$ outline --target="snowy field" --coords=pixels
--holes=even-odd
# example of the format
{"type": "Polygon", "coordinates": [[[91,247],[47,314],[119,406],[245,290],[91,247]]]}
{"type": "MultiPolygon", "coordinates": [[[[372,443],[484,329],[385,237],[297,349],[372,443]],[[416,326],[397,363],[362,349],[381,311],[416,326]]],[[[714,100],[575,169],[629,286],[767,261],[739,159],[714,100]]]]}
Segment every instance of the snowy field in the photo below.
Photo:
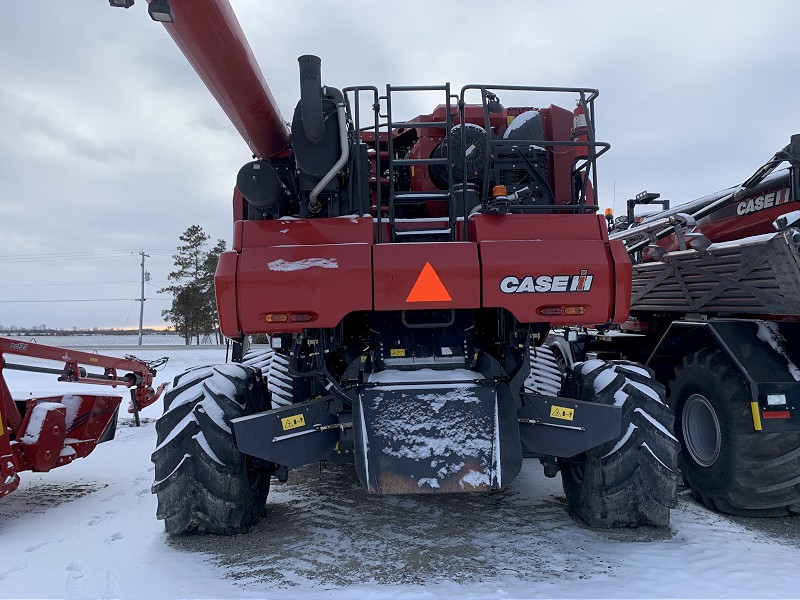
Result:
{"type": "MultiPolygon", "coordinates": [[[[489,495],[422,497],[368,497],[359,487],[352,469],[311,467],[291,473],[288,484],[273,484],[264,519],[247,536],[167,538],[155,517],[156,501],[149,488],[154,477],[150,454],[155,445],[154,421],[161,412],[160,402],[142,411],[143,426],[133,428],[131,416],[122,411],[116,440],[99,446],[91,456],[46,474],[22,473],[20,489],[0,501],[0,535],[4,559],[0,571],[0,597],[7,598],[406,598],[705,598],[797,598],[800,594],[800,519],[730,519],[701,508],[683,491],[669,530],[592,531],[568,515],[559,479],[545,479],[537,462],[530,461],[506,491],[489,495]]],[[[225,349],[204,347],[176,348],[130,347],[130,352],[146,359],[171,356],[156,381],[165,381],[190,366],[224,361],[225,349]]],[[[53,377],[7,371],[6,376],[13,393],[21,398],[31,390],[75,392],[79,386],[58,384],[53,377]]]]}

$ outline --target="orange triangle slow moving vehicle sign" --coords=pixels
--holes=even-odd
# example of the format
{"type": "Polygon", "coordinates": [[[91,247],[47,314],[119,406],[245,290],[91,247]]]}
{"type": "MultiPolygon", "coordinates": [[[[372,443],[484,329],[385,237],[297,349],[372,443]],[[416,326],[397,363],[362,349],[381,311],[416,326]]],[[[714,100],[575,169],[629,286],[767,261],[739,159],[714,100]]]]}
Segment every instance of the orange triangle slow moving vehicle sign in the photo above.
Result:
{"type": "Polygon", "coordinates": [[[448,302],[453,300],[438,275],[429,262],[426,263],[407,297],[406,302],[448,302]]]}

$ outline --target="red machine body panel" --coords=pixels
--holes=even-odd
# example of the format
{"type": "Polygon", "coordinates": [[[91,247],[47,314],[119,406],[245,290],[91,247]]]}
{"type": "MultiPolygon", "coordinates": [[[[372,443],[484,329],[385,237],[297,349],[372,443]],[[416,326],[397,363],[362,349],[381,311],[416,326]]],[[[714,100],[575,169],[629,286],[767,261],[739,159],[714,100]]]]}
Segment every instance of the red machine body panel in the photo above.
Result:
{"type": "Polygon", "coordinates": [[[289,245],[319,245],[353,243],[360,244],[371,244],[373,240],[373,218],[349,216],[323,219],[286,219],[255,221],[238,221],[234,228],[233,249],[239,251],[243,248],[266,247],[289,245]]]}
{"type": "Polygon", "coordinates": [[[373,247],[374,271],[374,290],[375,310],[453,309],[464,308],[475,308],[480,306],[480,268],[476,243],[462,242],[433,243],[378,244],[373,247]]]}
{"type": "MultiPolygon", "coordinates": [[[[298,332],[308,327],[321,328],[334,327],[350,312],[372,310],[372,266],[371,245],[364,243],[345,243],[341,244],[283,245],[268,247],[246,247],[241,253],[236,264],[237,271],[235,277],[240,292],[237,296],[238,321],[242,330],[251,333],[298,332]],[[267,314],[289,314],[288,320],[267,322],[267,314]]],[[[217,269],[217,279],[230,284],[231,274],[220,269],[231,268],[229,259],[217,269]]],[[[222,295],[226,297],[230,293],[223,290],[222,295]]],[[[225,323],[231,322],[226,314],[225,323]]]]}
{"type": "MultiPolygon", "coordinates": [[[[730,202],[711,213],[697,220],[697,231],[704,234],[711,242],[722,242],[774,232],[773,221],[781,215],[798,208],[798,199],[791,198],[791,182],[788,173],[782,177],[762,183],[753,193],[743,197],[738,202],[730,202]]],[[[678,249],[679,245],[675,236],[671,234],[658,243],[669,251],[678,249]]]]}
{"type": "MultiPolygon", "coordinates": [[[[238,222],[235,227],[234,252],[223,253],[215,277],[222,332],[233,338],[243,333],[295,333],[309,327],[320,328],[335,327],[349,313],[359,311],[492,308],[506,308],[522,322],[550,322],[556,325],[598,325],[627,319],[632,266],[621,242],[609,242],[603,218],[596,215],[550,215],[476,215],[470,218],[471,241],[396,243],[375,243],[376,221],[368,217],[344,217],[324,219],[286,219],[238,222]],[[572,307],[560,315],[557,307],[572,307]]],[[[431,226],[430,219],[419,219],[413,224],[422,229],[431,226]]]]}
{"type": "Polygon", "coordinates": [[[597,325],[609,321],[613,315],[614,299],[613,289],[614,273],[607,242],[586,240],[565,242],[560,240],[506,241],[485,241],[480,243],[483,306],[507,308],[521,322],[550,322],[556,325],[597,325]],[[583,314],[564,314],[565,307],[579,307],[583,314]],[[563,312],[556,312],[557,307],[563,312]]]}
{"type": "Polygon", "coordinates": [[[604,219],[596,214],[578,215],[515,215],[511,218],[495,215],[475,215],[471,220],[471,231],[480,246],[483,307],[504,307],[523,322],[550,322],[556,325],[598,325],[612,320],[619,321],[627,318],[626,307],[630,291],[630,261],[622,245],[612,254],[604,219]],[[582,307],[583,314],[555,314],[558,307],[582,307]]]}
{"type": "Polygon", "coordinates": [[[490,240],[562,240],[566,241],[581,240],[595,240],[608,241],[608,232],[603,217],[593,214],[580,215],[572,214],[516,215],[507,218],[503,215],[487,215],[479,214],[470,217],[470,234],[472,239],[478,242],[490,240]]]}

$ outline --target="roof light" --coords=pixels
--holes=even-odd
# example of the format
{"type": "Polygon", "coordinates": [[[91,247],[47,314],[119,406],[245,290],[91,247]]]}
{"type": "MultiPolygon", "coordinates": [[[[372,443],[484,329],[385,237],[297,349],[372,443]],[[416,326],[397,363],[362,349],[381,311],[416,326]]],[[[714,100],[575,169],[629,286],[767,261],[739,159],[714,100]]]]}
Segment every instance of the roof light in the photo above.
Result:
{"type": "Polygon", "coordinates": [[[492,196],[495,197],[502,196],[506,196],[507,194],[507,189],[505,185],[497,185],[493,187],[492,196]]]}
{"type": "Polygon", "coordinates": [[[134,4],[134,0],[109,0],[110,7],[129,8],[134,4]]]}
{"type": "Polygon", "coordinates": [[[165,23],[170,23],[174,22],[174,15],[168,0],[151,0],[148,8],[148,12],[151,18],[155,21],[165,23]]]}

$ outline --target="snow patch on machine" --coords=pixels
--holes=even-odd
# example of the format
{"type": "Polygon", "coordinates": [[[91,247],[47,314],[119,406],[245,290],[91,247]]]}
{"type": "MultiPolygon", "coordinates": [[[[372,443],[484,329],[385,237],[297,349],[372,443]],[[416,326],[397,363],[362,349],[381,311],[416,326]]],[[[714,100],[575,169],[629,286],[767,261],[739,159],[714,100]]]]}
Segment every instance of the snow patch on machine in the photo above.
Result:
{"type": "Polygon", "coordinates": [[[308,258],[295,261],[288,261],[281,259],[269,262],[267,265],[270,270],[282,272],[289,272],[314,268],[337,269],[339,265],[337,259],[317,258],[308,258]]]}
{"type": "Polygon", "coordinates": [[[783,357],[786,361],[787,367],[795,381],[800,381],[800,370],[792,361],[789,356],[787,348],[787,341],[780,332],[777,325],[771,322],[762,321],[758,323],[758,329],[757,334],[758,338],[772,347],[776,353],[783,357]]]}

